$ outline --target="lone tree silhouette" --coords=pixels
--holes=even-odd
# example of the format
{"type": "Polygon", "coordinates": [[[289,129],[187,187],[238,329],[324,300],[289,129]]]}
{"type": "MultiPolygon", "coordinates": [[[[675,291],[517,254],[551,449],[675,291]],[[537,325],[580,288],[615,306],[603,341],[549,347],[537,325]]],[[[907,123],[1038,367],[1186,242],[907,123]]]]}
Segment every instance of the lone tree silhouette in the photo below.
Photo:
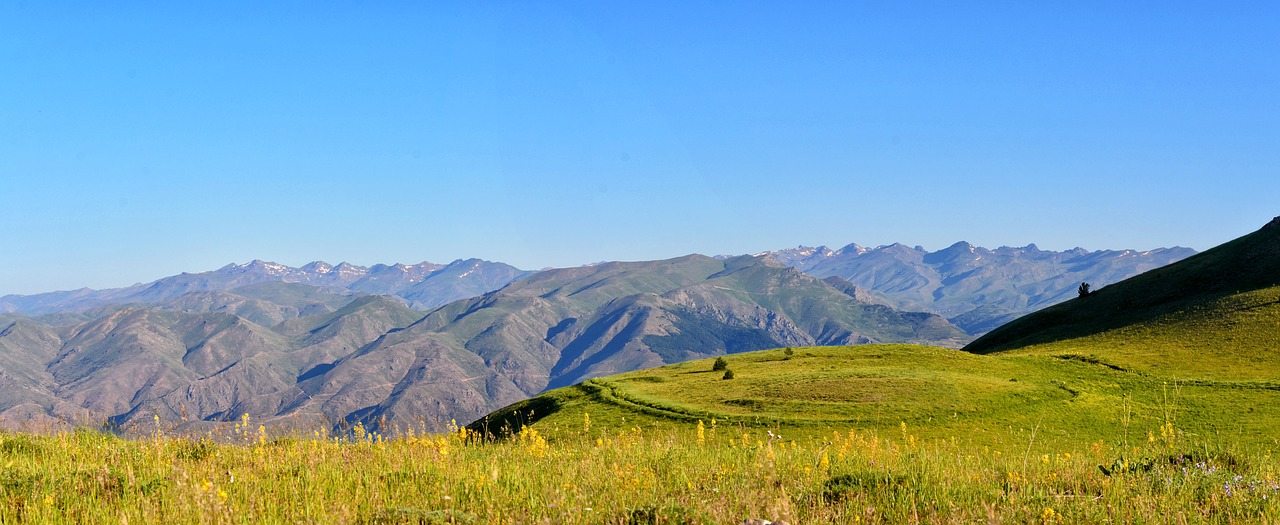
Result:
{"type": "Polygon", "coordinates": [[[717,371],[726,370],[728,365],[727,361],[722,357],[718,357],[713,364],[712,371],[717,371]]]}
{"type": "Polygon", "coordinates": [[[1091,294],[1090,285],[1086,282],[1082,282],[1078,289],[1078,293],[1080,297],[1085,297],[1091,294]]]}

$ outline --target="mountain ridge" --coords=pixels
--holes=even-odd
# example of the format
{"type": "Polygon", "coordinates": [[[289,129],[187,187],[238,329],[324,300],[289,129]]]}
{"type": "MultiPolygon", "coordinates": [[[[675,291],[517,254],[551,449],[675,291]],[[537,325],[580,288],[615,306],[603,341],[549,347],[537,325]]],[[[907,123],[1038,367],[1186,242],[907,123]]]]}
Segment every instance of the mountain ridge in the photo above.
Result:
{"type": "Polygon", "coordinates": [[[820,278],[839,277],[900,310],[925,311],[942,315],[974,335],[979,335],[1023,314],[1070,299],[1081,281],[1103,285],[1181,260],[1197,252],[1189,248],[1177,247],[1148,250],[1089,250],[1079,247],[1064,251],[1041,250],[1035,243],[1020,247],[1002,246],[991,250],[961,241],[933,252],[899,243],[868,248],[852,243],[836,251],[824,246],[767,251],[756,255],[770,257],[820,278]]]}
{"type": "Polygon", "coordinates": [[[362,294],[389,295],[400,297],[411,307],[424,310],[492,290],[531,273],[502,263],[473,259],[458,259],[448,264],[431,263],[358,266],[343,262],[335,266],[322,261],[315,261],[297,268],[258,259],[242,264],[231,263],[215,270],[197,273],[182,273],[127,287],[98,290],[85,288],[28,295],[15,294],[0,296],[0,312],[36,316],[60,313],[81,313],[113,304],[140,304],[163,303],[189,292],[207,292],[226,291],[254,284],[275,282],[307,285],[362,294]],[[465,265],[471,270],[461,276],[452,270],[465,265]]]}
{"type": "Polygon", "coordinates": [[[1269,222],[1258,230],[1181,261],[1133,277],[1020,318],[989,333],[966,346],[965,350],[982,354],[1009,351],[1032,352],[1106,352],[1099,357],[1121,361],[1124,366],[1141,368],[1168,367],[1170,356],[1183,356],[1180,362],[1219,368],[1212,373],[1225,377],[1250,376],[1250,360],[1271,360],[1280,332],[1280,316],[1280,219],[1269,222]],[[1255,347],[1266,347],[1267,352],[1257,352],[1255,347]],[[1232,349],[1245,348],[1236,356],[1232,349]]]}
{"type": "MultiPolygon", "coordinates": [[[[11,314],[0,314],[0,381],[15,387],[0,399],[0,414],[56,421],[106,420],[125,429],[156,417],[197,427],[216,424],[249,412],[255,420],[284,424],[367,425],[413,425],[439,430],[453,419],[464,421],[556,386],[602,375],[690,359],[786,345],[928,342],[958,347],[970,338],[961,330],[935,314],[903,312],[859,300],[857,290],[836,287],[771,259],[746,256],[722,260],[695,254],[661,261],[619,262],[538,272],[473,298],[458,300],[425,313],[409,309],[401,298],[281,282],[256,282],[224,291],[191,290],[163,303],[110,305],[92,311],[87,320],[60,328],[11,314]]],[[[237,266],[217,277],[243,285],[243,273],[288,271],[260,262],[237,266]]],[[[451,280],[480,267],[477,261],[461,261],[447,274],[451,280]]],[[[204,278],[186,277],[177,289],[204,278]]]]}

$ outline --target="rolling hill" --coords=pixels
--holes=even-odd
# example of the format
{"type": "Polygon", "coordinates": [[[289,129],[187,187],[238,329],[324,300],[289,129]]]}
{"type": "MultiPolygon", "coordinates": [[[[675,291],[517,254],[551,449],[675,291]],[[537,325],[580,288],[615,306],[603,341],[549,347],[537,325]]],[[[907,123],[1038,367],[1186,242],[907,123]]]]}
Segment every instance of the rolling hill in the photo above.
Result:
{"type": "Polygon", "coordinates": [[[1255,232],[1169,266],[1154,270],[1013,321],[966,346],[965,350],[977,353],[1069,354],[1089,356],[1128,369],[1175,377],[1229,380],[1277,379],[1274,363],[1280,360],[1280,217],[1255,232]]]}
{"type": "Polygon", "coordinates": [[[777,349],[727,357],[734,378],[725,380],[707,359],[599,378],[554,390],[507,407],[470,424],[473,430],[498,434],[523,426],[572,426],[588,414],[594,424],[617,428],[682,425],[715,420],[722,425],[766,426],[790,435],[822,435],[850,427],[888,434],[903,432],[1005,448],[1028,447],[1031,440],[1079,447],[1098,440],[1119,442],[1162,435],[1160,428],[1174,428],[1170,442],[1213,439],[1273,446],[1280,443],[1273,432],[1280,420],[1280,221],[1279,217],[1261,230],[1174,264],[1110,285],[1089,295],[1023,317],[971,343],[964,352],[925,346],[877,345],[794,349],[794,356],[777,349]]]}
{"type": "Polygon", "coordinates": [[[1147,440],[1149,431],[1160,437],[1160,428],[1170,422],[1185,440],[1220,438],[1235,443],[1277,445],[1274,429],[1280,424],[1280,387],[1272,382],[1173,381],[1169,378],[1116,369],[1087,360],[1040,355],[979,355],[936,347],[905,345],[864,345],[847,347],[794,347],[789,358],[781,348],[726,356],[733,379],[723,379],[723,372],[714,371],[711,358],[594,379],[550,391],[500,409],[467,425],[474,431],[502,437],[527,425],[536,428],[579,428],[587,416],[595,427],[620,431],[636,428],[661,431],[676,426],[711,425],[713,420],[725,432],[737,432],[741,427],[768,428],[788,439],[820,438],[853,430],[885,436],[904,436],[904,432],[926,439],[958,440],[965,445],[1022,453],[1031,443],[1048,450],[1075,450],[1097,441],[1147,440]]]}

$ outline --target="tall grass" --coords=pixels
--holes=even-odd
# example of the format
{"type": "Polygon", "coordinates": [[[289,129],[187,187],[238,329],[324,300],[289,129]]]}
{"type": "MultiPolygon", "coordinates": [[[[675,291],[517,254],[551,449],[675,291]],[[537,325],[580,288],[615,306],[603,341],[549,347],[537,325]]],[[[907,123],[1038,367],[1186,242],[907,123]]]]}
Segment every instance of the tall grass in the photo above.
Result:
{"type": "Polygon", "coordinates": [[[464,429],[434,436],[405,428],[390,438],[357,428],[347,435],[274,436],[271,430],[244,420],[220,435],[198,438],[173,436],[159,426],[148,436],[126,439],[88,431],[48,434],[0,434],[0,523],[739,523],[745,518],[783,519],[791,523],[1119,523],[1280,522],[1280,473],[1268,450],[1192,441],[1171,424],[1134,433],[1129,443],[1100,441],[1049,453],[1032,452],[1032,442],[1002,450],[957,438],[923,439],[906,423],[890,436],[853,428],[819,436],[787,436],[786,430],[726,426],[715,420],[650,428],[601,428],[584,412],[574,427],[526,428],[503,440],[484,440],[464,429]]]}

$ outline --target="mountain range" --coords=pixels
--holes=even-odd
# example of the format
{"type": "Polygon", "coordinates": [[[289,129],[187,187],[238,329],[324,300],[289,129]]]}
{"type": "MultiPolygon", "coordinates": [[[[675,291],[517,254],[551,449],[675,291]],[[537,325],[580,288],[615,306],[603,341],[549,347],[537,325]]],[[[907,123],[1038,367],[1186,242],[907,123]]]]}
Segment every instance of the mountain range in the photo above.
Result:
{"type": "Polygon", "coordinates": [[[897,309],[938,313],[973,335],[980,335],[1019,316],[1075,297],[1077,288],[1083,282],[1090,282],[1095,289],[1180,260],[1195,254],[1195,250],[1181,247],[1163,248],[1146,251],[1124,250],[1091,251],[1080,248],[1059,252],[1038,249],[1036,245],[987,249],[964,242],[958,242],[947,248],[933,252],[900,244],[868,248],[852,244],[836,250],[825,247],[802,247],[761,253],[820,278],[839,276],[897,309]]]}
{"type": "Polygon", "coordinates": [[[397,264],[366,267],[343,263],[334,266],[318,260],[298,268],[257,260],[244,264],[229,264],[217,270],[192,274],[186,273],[124,288],[101,290],[84,289],[28,295],[7,295],[0,298],[0,313],[17,313],[34,316],[62,313],[81,313],[108,305],[162,303],[191,292],[225,291],[253,284],[274,282],[306,284],[344,293],[363,295],[385,295],[399,297],[408,307],[425,310],[494,290],[529,273],[506,264],[475,259],[460,260],[444,265],[427,262],[414,265],[397,264]]]}
{"type": "MultiPolygon", "coordinates": [[[[1095,289],[1196,254],[1195,250],[1181,247],[1161,248],[1146,251],[1074,249],[1060,252],[1039,249],[1034,245],[988,249],[961,242],[934,252],[899,244],[867,248],[853,243],[837,250],[824,247],[801,247],[758,253],[819,278],[840,278],[847,283],[835,283],[866,301],[882,303],[903,311],[920,311],[940,314],[973,336],[981,335],[1019,316],[1070,299],[1081,282],[1089,282],[1095,289]]],[[[466,259],[444,265],[431,263],[360,266],[342,263],[335,266],[318,260],[298,268],[257,260],[244,264],[230,264],[217,270],[193,274],[186,273],[120,289],[67,291],[0,297],[0,312],[44,317],[45,322],[60,324],[87,321],[97,309],[111,305],[161,303],[193,291],[224,291],[255,283],[276,282],[307,284],[338,293],[387,295],[396,297],[411,308],[424,311],[492,291],[530,273],[503,263],[466,259]]]]}
{"type": "Polygon", "coordinates": [[[744,256],[725,260],[695,255],[662,261],[614,263],[538,272],[478,297],[456,301],[425,314],[408,308],[400,298],[283,282],[258,282],[224,291],[193,290],[163,302],[97,308],[87,322],[58,326],[11,314],[0,320],[0,416],[7,421],[66,421],[89,425],[103,420],[125,427],[158,417],[195,426],[234,419],[247,412],[259,420],[301,426],[353,424],[359,420],[373,429],[389,423],[439,429],[451,419],[466,421],[553,387],[597,376],[705,356],[790,345],[920,342],[960,346],[971,337],[936,314],[900,312],[882,304],[868,304],[843,290],[768,258],[744,256]]]}
{"type": "Polygon", "coordinates": [[[450,420],[468,421],[514,401],[594,377],[704,357],[777,347],[897,342],[961,347],[978,331],[1019,310],[1061,299],[1083,278],[1103,282],[1188,253],[1182,248],[1144,252],[1044,252],[1030,248],[986,250],[961,243],[936,253],[894,244],[869,250],[852,245],[839,251],[801,248],[734,257],[687,256],[663,261],[617,262],[531,272],[476,259],[437,264],[359,266],[316,262],[297,268],[259,260],[122,288],[0,297],[0,347],[0,419],[9,424],[20,422],[132,425],[157,417],[191,426],[214,424],[248,413],[256,419],[300,426],[412,424],[437,430],[450,420]]]}

